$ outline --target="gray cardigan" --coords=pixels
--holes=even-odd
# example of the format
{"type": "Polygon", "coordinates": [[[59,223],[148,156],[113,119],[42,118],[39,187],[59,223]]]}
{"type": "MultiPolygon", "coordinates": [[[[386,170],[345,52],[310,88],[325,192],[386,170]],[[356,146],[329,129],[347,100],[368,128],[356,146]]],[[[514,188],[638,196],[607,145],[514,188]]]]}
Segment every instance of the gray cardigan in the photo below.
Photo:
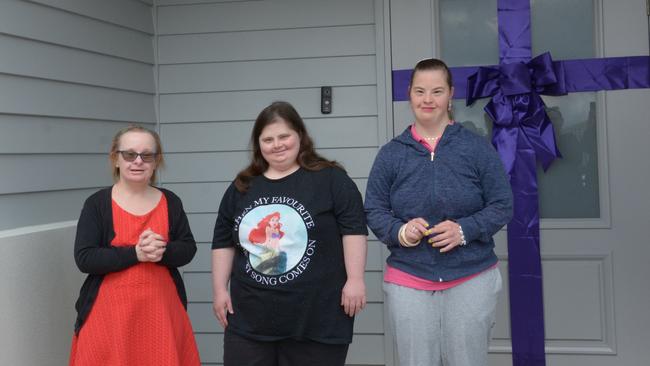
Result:
{"type": "Polygon", "coordinates": [[[436,148],[434,159],[426,148],[413,139],[409,128],[381,148],[375,160],[368,181],[365,200],[365,208],[369,226],[379,239],[392,251],[387,261],[390,266],[418,277],[434,281],[450,281],[480,272],[495,264],[497,260],[492,236],[512,218],[512,192],[500,158],[488,141],[456,123],[447,127],[436,148]],[[417,246],[410,248],[399,246],[398,229],[409,220],[416,217],[422,217],[432,226],[447,219],[455,221],[462,226],[467,246],[459,246],[446,253],[441,253],[426,242],[426,238],[417,246]]]}

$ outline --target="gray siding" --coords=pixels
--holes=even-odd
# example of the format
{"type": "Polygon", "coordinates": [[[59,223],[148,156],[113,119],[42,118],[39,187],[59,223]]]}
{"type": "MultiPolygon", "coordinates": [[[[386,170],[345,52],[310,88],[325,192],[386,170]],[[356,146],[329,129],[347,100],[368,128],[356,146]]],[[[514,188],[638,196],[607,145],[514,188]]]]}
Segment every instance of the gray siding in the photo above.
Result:
{"type": "MultiPolygon", "coordinates": [[[[383,39],[383,18],[374,1],[330,1],[270,0],[241,1],[159,0],[156,7],[159,90],[160,131],[167,153],[167,169],[162,176],[162,183],[182,197],[195,236],[199,242],[199,250],[193,262],[183,269],[189,298],[189,309],[203,363],[219,365],[222,361],[222,331],[211,310],[210,241],[220,199],[229,183],[249,160],[248,141],[253,121],[261,109],[276,99],[290,101],[304,118],[320,153],[342,162],[363,193],[369,170],[379,145],[385,137],[386,121],[379,101],[385,86],[383,79],[383,48],[378,51],[378,39],[383,39]],[[320,86],[333,86],[333,112],[327,116],[320,113],[320,86]]],[[[348,364],[369,365],[384,365],[384,328],[381,284],[383,257],[380,244],[371,238],[366,276],[369,302],[367,309],[356,319],[354,340],[348,358],[348,364]]]]}
{"type": "Polygon", "coordinates": [[[41,0],[27,1],[5,0],[0,3],[0,135],[0,169],[3,173],[0,182],[0,230],[24,226],[76,219],[84,199],[95,189],[111,183],[107,154],[112,136],[117,130],[135,121],[156,128],[154,69],[153,28],[152,5],[145,2],[129,0],[114,0],[109,3],[102,0],[41,0]]]}

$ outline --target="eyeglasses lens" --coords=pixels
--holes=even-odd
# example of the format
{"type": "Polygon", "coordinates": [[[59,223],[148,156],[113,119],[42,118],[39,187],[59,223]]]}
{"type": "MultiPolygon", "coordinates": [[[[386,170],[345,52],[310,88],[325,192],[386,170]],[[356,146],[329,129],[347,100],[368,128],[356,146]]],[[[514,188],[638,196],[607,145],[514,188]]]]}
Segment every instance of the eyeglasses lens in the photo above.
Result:
{"type": "Polygon", "coordinates": [[[132,162],[136,160],[138,156],[140,156],[142,161],[145,162],[153,162],[155,159],[156,154],[154,153],[138,153],[131,151],[119,151],[125,161],[130,162],[132,162]]]}

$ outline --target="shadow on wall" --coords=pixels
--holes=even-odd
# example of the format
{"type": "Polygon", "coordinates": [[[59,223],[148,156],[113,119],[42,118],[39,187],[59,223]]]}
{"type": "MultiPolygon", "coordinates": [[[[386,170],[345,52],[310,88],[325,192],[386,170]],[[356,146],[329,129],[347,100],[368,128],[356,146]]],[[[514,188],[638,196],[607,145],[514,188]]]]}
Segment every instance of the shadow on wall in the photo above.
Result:
{"type": "Polygon", "coordinates": [[[2,273],[0,280],[0,347],[0,365],[63,365],[67,364],[75,316],[74,305],[83,277],[75,265],[73,257],[73,245],[77,221],[68,222],[6,231],[0,231],[0,266],[2,273]]]}

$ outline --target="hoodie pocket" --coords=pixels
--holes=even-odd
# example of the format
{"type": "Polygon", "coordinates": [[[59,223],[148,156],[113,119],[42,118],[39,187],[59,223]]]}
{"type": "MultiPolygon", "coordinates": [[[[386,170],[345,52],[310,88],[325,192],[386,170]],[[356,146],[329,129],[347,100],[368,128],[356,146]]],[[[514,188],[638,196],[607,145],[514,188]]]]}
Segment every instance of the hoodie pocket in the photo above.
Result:
{"type": "Polygon", "coordinates": [[[408,248],[404,247],[398,247],[392,252],[395,257],[402,259],[408,262],[412,262],[423,263],[428,265],[432,265],[436,263],[434,248],[433,248],[423,239],[417,246],[408,248]]]}

